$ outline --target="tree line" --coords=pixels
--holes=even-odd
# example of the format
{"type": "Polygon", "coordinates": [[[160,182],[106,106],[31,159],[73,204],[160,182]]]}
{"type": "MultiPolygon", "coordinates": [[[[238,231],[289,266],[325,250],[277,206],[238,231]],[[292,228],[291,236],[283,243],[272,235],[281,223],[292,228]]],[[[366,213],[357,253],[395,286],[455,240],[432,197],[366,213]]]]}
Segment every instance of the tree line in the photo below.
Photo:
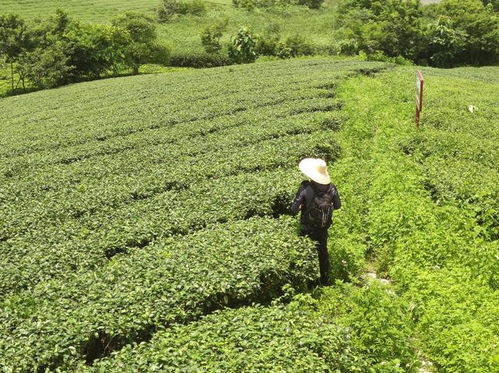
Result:
{"type": "Polygon", "coordinates": [[[497,63],[499,48],[499,0],[444,0],[437,4],[422,6],[418,0],[343,0],[338,10],[338,22],[335,41],[338,52],[342,54],[352,54],[363,52],[370,56],[402,57],[418,64],[440,67],[450,67],[462,65],[484,65],[497,63]]]}
{"type": "Polygon", "coordinates": [[[99,78],[103,75],[117,74],[126,68],[134,74],[138,74],[140,65],[147,63],[167,64],[169,53],[168,47],[157,41],[156,27],[152,19],[144,15],[136,13],[127,13],[113,19],[110,25],[84,23],[78,20],[70,18],[67,13],[58,10],[55,15],[43,20],[39,19],[29,23],[17,15],[0,15],[0,57],[10,66],[11,86],[12,91],[21,88],[25,90],[28,81],[37,88],[48,88],[83,80],[99,78]]]}
{"type": "MultiPolygon", "coordinates": [[[[69,17],[67,13],[60,11],[46,19],[27,22],[17,15],[0,16],[0,60],[10,65],[11,91],[25,90],[27,82],[37,88],[48,88],[79,81],[114,75],[128,71],[137,75],[141,65],[150,63],[164,65],[196,67],[204,67],[253,62],[261,55],[288,58],[304,55],[325,54],[359,55],[366,59],[444,67],[497,64],[499,52],[499,0],[443,0],[437,4],[422,6],[419,0],[341,0],[336,10],[335,24],[331,25],[331,43],[327,50],[320,49],[306,38],[306,34],[297,30],[295,34],[283,39],[279,24],[270,22],[259,35],[242,25],[226,45],[220,42],[228,27],[228,19],[222,19],[199,30],[204,53],[180,50],[171,55],[168,47],[157,40],[156,22],[168,22],[183,15],[202,16],[207,11],[202,0],[161,0],[156,19],[139,13],[126,13],[113,19],[109,25],[85,23],[69,17]]],[[[275,7],[283,1],[255,1],[256,7],[275,7]]],[[[321,1],[289,1],[313,8],[321,7],[321,1]]],[[[253,6],[247,9],[240,1],[237,6],[252,12],[253,6]]]]}

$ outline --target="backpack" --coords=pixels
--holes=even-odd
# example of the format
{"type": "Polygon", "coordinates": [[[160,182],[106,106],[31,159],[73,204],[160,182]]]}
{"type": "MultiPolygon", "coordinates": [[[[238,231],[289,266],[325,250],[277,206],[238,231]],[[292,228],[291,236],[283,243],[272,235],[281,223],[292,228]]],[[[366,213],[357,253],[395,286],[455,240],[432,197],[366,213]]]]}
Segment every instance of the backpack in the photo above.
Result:
{"type": "Polygon", "coordinates": [[[314,190],[314,195],[310,203],[307,213],[307,220],[312,227],[317,228],[323,228],[327,227],[331,224],[333,211],[334,209],[333,204],[334,190],[331,184],[328,189],[324,192],[319,192],[312,186],[314,190]]]}

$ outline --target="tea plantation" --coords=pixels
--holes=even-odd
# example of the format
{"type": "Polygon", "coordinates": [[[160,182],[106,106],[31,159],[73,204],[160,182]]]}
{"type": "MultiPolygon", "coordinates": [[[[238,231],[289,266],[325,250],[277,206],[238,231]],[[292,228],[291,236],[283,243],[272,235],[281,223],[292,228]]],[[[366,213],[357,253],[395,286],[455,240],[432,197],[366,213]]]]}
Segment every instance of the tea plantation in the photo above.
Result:
{"type": "Polygon", "coordinates": [[[499,362],[498,242],[498,102],[499,68],[423,69],[426,80],[426,98],[421,128],[414,127],[414,67],[394,67],[382,63],[313,58],[95,81],[0,100],[0,368],[7,372],[57,371],[278,371],[401,372],[405,371],[492,372],[499,362]],[[317,289],[318,265],[313,242],[297,236],[297,219],[289,216],[289,205],[302,178],[296,163],[305,156],[325,158],[344,203],[330,232],[329,248],[335,285],[317,289]]]}

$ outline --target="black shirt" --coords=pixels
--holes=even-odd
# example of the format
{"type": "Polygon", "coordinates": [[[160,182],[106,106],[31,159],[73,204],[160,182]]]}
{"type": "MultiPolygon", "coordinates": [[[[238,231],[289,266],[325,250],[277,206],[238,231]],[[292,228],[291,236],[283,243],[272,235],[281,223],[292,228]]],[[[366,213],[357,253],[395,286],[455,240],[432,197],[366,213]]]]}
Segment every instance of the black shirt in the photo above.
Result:
{"type": "Polygon", "coordinates": [[[333,209],[336,210],[341,208],[341,202],[339,194],[337,189],[334,184],[328,184],[326,185],[317,183],[313,181],[303,181],[297,193],[296,194],[295,199],[291,207],[291,212],[294,214],[301,210],[302,211],[301,218],[301,224],[305,227],[307,226],[307,222],[305,218],[306,214],[303,212],[306,212],[312,201],[316,192],[321,193],[325,193],[331,186],[333,194],[333,209]]]}

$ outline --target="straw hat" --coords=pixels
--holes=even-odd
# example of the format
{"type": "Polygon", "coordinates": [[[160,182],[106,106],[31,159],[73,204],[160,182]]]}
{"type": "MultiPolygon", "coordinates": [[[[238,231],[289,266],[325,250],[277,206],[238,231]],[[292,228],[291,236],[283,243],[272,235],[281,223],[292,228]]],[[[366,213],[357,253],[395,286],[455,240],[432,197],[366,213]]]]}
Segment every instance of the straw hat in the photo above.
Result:
{"type": "Polygon", "coordinates": [[[326,185],[330,183],[330,178],[328,174],[326,162],[321,159],[310,158],[306,158],[301,160],[299,164],[299,168],[301,172],[317,183],[326,185]]]}

